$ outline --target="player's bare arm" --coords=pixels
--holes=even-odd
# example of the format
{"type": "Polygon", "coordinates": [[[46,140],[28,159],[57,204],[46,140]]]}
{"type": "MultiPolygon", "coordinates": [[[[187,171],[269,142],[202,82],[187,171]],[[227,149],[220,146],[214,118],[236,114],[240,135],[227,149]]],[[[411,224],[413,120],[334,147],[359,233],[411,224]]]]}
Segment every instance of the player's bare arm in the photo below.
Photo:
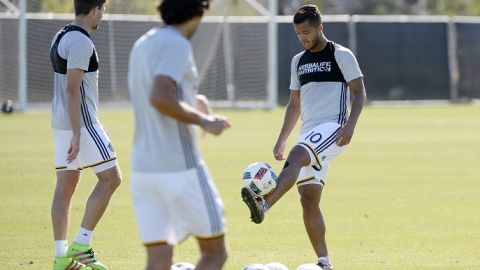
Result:
{"type": "Polygon", "coordinates": [[[209,101],[207,97],[203,95],[197,94],[196,97],[196,108],[201,112],[207,115],[211,115],[212,113],[212,109],[210,105],[209,101]]]}
{"type": "Polygon", "coordinates": [[[183,102],[178,102],[174,94],[177,87],[175,81],[166,76],[155,76],[153,86],[150,96],[150,103],[160,112],[179,121],[191,124],[195,124],[201,126],[206,131],[215,135],[218,135],[222,133],[224,129],[230,127],[230,125],[226,117],[218,115],[206,115],[195,108],[183,102]]]}
{"type": "Polygon", "coordinates": [[[66,91],[67,95],[68,109],[73,133],[70,145],[68,152],[67,161],[69,163],[76,159],[79,151],[80,135],[80,112],[81,108],[80,87],[84,75],[84,71],[80,69],[67,69],[67,87],[66,91]]]}
{"type": "Polygon", "coordinates": [[[366,97],[366,93],[363,81],[363,76],[348,82],[348,86],[350,90],[353,94],[353,99],[350,116],[345,124],[338,133],[336,140],[337,145],[342,146],[349,144],[353,135],[356,124],[364,105],[366,97]]]}
{"type": "Polygon", "coordinates": [[[273,152],[275,158],[280,161],[285,159],[284,152],[286,146],[286,142],[294,127],[297,122],[300,115],[300,90],[292,90],[290,95],[290,99],[287,105],[283,125],[276,143],[274,147],[273,152]]]}

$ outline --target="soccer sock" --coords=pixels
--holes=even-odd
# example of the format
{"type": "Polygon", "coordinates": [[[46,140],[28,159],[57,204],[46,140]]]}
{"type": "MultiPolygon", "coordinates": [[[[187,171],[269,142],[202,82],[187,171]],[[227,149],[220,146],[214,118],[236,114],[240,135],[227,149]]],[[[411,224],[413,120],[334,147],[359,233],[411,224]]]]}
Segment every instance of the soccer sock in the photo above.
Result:
{"type": "Polygon", "coordinates": [[[321,265],[326,266],[332,266],[332,264],[329,259],[328,257],[318,257],[318,261],[321,265]]]}
{"type": "Polygon", "coordinates": [[[67,240],[56,240],[54,244],[55,246],[55,256],[57,257],[61,257],[66,256],[68,248],[68,244],[67,240]]]}
{"type": "Polygon", "coordinates": [[[92,240],[93,235],[93,231],[88,230],[82,227],[81,226],[76,237],[75,243],[76,242],[83,245],[87,244],[90,245],[92,240]]]}
{"type": "Polygon", "coordinates": [[[261,201],[260,199],[260,203],[263,211],[265,214],[268,210],[268,206],[267,202],[263,199],[261,201]]]}

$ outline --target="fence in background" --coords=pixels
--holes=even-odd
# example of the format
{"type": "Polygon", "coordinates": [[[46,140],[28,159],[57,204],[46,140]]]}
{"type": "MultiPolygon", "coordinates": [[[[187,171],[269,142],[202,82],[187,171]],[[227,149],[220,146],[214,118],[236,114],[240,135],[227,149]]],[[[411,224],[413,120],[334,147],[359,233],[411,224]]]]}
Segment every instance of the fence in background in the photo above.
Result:
{"type": "MultiPolygon", "coordinates": [[[[480,98],[480,18],[435,16],[324,16],[324,31],[328,38],[353,50],[356,54],[365,77],[368,99],[373,100],[459,100],[480,98]]],[[[263,17],[207,17],[192,40],[201,79],[200,91],[224,107],[234,103],[221,101],[255,102],[268,100],[269,53],[268,46],[268,20],[263,17]]],[[[110,15],[102,24],[100,29],[92,35],[100,57],[100,98],[104,101],[129,100],[126,78],[129,51],[135,40],[149,29],[159,24],[157,16],[110,15]]],[[[28,76],[26,80],[28,91],[28,103],[49,102],[52,96],[52,73],[49,60],[49,48],[52,37],[62,26],[72,20],[70,15],[27,14],[27,60],[28,76]]],[[[11,15],[2,15],[0,21],[0,100],[9,99],[17,100],[19,84],[18,50],[18,18],[11,15]]],[[[291,23],[292,17],[277,17],[278,41],[277,73],[278,77],[278,102],[283,105],[288,101],[291,57],[303,49],[297,39],[291,23]]]]}

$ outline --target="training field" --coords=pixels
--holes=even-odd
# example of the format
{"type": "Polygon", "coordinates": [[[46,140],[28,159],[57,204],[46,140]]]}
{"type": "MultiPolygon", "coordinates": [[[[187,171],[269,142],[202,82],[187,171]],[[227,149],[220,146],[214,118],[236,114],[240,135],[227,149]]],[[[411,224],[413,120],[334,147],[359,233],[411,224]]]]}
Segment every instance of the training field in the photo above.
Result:
{"type": "MultiPolygon", "coordinates": [[[[337,270],[408,269],[480,269],[480,113],[480,105],[438,105],[434,106],[388,107],[365,107],[350,147],[332,164],[321,204],[327,223],[327,233],[330,255],[337,270]]],[[[240,270],[242,266],[251,263],[282,262],[292,269],[301,264],[314,262],[315,257],[303,227],[299,196],[294,188],[269,212],[264,224],[256,225],[250,222],[249,214],[240,197],[242,169],[249,163],[262,160],[271,164],[278,173],[283,164],[275,161],[271,153],[283,119],[284,108],[272,111],[252,110],[223,110],[219,112],[229,117],[232,128],[219,137],[208,136],[200,141],[202,151],[224,200],[228,227],[229,259],[224,269],[240,270]]],[[[0,115],[0,264],[3,269],[52,269],[53,245],[50,217],[50,205],[55,183],[53,164],[53,146],[48,111],[32,111],[22,114],[0,115]]],[[[108,130],[117,152],[124,176],[124,182],[114,196],[105,216],[96,229],[93,243],[100,259],[113,270],[143,269],[145,258],[144,249],[139,240],[129,192],[130,156],[133,131],[133,114],[129,109],[118,110],[108,109],[101,112],[100,118],[108,130]]],[[[85,201],[95,181],[94,174],[88,170],[84,172],[72,205],[69,243],[73,240],[79,225],[85,201]]],[[[191,238],[180,245],[175,252],[175,261],[195,262],[198,255],[195,242],[191,238]]],[[[297,132],[292,135],[288,148],[292,146],[297,132]]]]}

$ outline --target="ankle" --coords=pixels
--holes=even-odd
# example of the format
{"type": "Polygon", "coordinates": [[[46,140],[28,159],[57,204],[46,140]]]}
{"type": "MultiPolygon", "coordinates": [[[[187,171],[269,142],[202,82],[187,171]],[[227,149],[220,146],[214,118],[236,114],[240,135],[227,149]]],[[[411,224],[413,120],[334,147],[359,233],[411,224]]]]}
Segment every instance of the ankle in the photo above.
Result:
{"type": "Polygon", "coordinates": [[[65,257],[67,254],[68,247],[68,243],[67,240],[56,240],[54,244],[55,248],[55,257],[65,257]]]}

